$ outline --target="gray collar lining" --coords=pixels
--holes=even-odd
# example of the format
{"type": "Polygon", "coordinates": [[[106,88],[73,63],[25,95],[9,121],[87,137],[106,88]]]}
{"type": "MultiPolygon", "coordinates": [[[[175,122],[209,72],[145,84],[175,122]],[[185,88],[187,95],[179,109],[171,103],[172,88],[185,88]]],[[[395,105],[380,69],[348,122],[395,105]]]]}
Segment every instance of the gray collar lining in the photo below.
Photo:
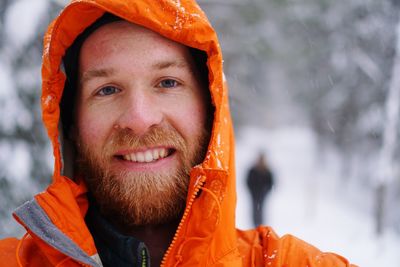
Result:
{"type": "Polygon", "coordinates": [[[21,206],[14,211],[15,216],[17,216],[26,226],[29,229],[37,236],[47,243],[47,244],[66,255],[82,263],[87,264],[91,266],[97,267],[101,266],[77,245],[74,242],[52,223],[50,219],[44,211],[38,204],[34,198],[21,206]]]}

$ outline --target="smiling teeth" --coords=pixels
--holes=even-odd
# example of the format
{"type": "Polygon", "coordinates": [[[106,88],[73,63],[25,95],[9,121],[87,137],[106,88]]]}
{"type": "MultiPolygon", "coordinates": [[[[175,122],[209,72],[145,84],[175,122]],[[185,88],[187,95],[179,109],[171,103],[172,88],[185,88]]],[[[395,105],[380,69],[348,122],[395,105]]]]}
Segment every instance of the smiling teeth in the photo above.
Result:
{"type": "Polygon", "coordinates": [[[164,158],[168,155],[167,150],[168,149],[162,148],[158,149],[155,149],[147,150],[143,152],[137,152],[129,154],[123,155],[123,159],[129,161],[142,163],[145,162],[151,162],[160,159],[164,158]]]}

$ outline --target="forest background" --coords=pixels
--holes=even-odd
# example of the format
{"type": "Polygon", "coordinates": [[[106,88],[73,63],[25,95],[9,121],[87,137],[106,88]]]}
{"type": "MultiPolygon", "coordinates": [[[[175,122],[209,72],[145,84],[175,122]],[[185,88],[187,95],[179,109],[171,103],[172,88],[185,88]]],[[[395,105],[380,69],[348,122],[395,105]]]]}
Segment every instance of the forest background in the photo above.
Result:
{"type": "MultiPolygon", "coordinates": [[[[374,223],[371,232],[378,237],[388,231],[400,236],[400,137],[399,109],[400,93],[400,23],[400,0],[340,0],[334,1],[320,0],[199,0],[201,5],[218,32],[224,54],[224,67],[231,93],[230,100],[237,138],[239,143],[247,129],[255,127],[271,132],[284,127],[296,127],[309,130],[312,134],[319,166],[335,165],[336,176],[329,176],[329,183],[336,188],[337,198],[353,209],[364,213],[371,217],[374,223]],[[333,163],[331,154],[336,157],[333,163]]],[[[45,188],[49,184],[53,166],[52,151],[41,123],[41,113],[39,104],[41,83],[40,77],[42,38],[48,24],[60,11],[66,0],[0,0],[0,236],[21,235],[22,230],[13,220],[11,214],[13,209],[45,188]]],[[[296,137],[287,135],[289,139],[296,137]]]]}

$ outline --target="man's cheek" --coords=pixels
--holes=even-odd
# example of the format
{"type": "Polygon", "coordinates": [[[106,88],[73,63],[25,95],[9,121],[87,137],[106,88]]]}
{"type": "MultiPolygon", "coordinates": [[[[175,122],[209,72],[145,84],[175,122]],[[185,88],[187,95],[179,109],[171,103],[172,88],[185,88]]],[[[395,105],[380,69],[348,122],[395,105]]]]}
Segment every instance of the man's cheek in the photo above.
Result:
{"type": "Polygon", "coordinates": [[[188,138],[195,138],[201,135],[203,129],[205,125],[205,118],[204,113],[203,115],[200,109],[198,110],[193,110],[193,112],[181,118],[181,121],[187,122],[181,126],[184,128],[184,132],[190,137],[188,138]]]}
{"type": "Polygon", "coordinates": [[[89,120],[85,121],[83,121],[80,125],[79,130],[80,140],[86,144],[95,144],[99,145],[99,141],[101,141],[102,137],[104,131],[102,130],[103,128],[102,126],[96,123],[94,123],[89,120]]]}

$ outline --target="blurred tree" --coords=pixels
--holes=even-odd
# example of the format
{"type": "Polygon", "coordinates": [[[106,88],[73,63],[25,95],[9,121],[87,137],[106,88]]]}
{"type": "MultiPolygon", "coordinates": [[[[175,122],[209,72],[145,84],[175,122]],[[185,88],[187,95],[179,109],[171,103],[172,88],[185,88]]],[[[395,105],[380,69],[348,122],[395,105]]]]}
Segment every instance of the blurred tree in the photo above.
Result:
{"type": "MultiPolygon", "coordinates": [[[[219,33],[225,57],[225,67],[231,91],[231,101],[236,130],[244,125],[253,125],[275,127],[284,124],[310,125],[317,134],[321,156],[318,160],[323,159],[324,147],[333,147],[341,154],[342,171],[340,187],[345,188],[351,183],[360,188],[363,193],[351,197],[354,205],[372,213],[372,207],[366,199],[365,194],[369,194],[368,199],[373,199],[377,175],[379,157],[385,129],[385,102],[389,90],[395,52],[395,29],[398,18],[399,8],[398,1],[390,0],[379,1],[369,0],[335,1],[322,0],[292,1],[278,1],[250,0],[232,4],[210,1],[203,5],[219,33]]],[[[390,212],[392,218],[389,224],[393,225],[400,220],[400,210],[390,212]]],[[[400,196],[389,190],[385,194],[391,194],[397,204],[400,200],[400,196]]],[[[400,148],[398,142],[394,147],[397,163],[399,159],[400,148]]],[[[395,179],[391,182],[393,187],[399,188],[400,181],[395,179]]]]}
{"type": "Polygon", "coordinates": [[[400,19],[397,24],[394,62],[392,67],[390,84],[385,103],[385,125],[383,133],[382,147],[380,155],[379,168],[376,174],[377,178],[377,201],[376,208],[377,206],[376,219],[376,230],[377,234],[382,234],[385,221],[386,210],[387,188],[395,178],[395,168],[396,164],[395,155],[397,140],[397,136],[399,131],[400,121],[400,75],[399,77],[400,69],[400,19]]]}
{"type": "Polygon", "coordinates": [[[11,217],[11,211],[42,189],[50,182],[52,164],[50,157],[51,149],[41,121],[40,100],[41,89],[40,74],[43,35],[45,28],[60,8],[58,4],[45,0],[36,1],[33,6],[30,0],[7,1],[0,1],[0,60],[0,80],[2,84],[0,91],[0,200],[0,237],[18,234],[20,230],[11,217]]]}

